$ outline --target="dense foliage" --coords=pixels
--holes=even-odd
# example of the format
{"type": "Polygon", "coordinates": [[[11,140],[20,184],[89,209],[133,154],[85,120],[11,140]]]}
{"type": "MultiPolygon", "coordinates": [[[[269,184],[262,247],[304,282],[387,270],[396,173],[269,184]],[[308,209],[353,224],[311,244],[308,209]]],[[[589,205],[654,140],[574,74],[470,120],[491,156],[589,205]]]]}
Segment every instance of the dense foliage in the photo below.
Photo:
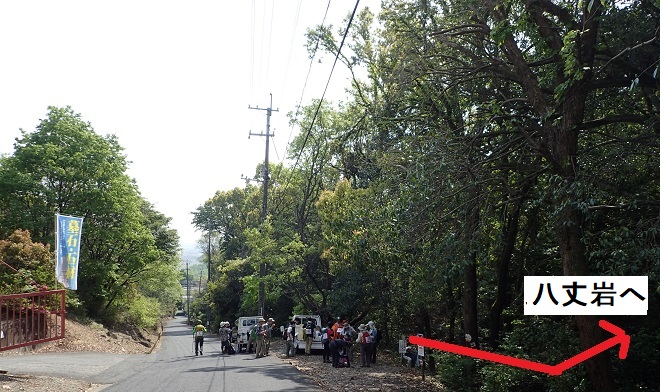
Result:
{"type": "Polygon", "coordinates": [[[643,275],[649,277],[648,317],[607,317],[633,336],[629,357],[623,362],[611,352],[597,356],[558,378],[438,353],[441,380],[456,390],[548,390],[565,391],[658,390],[660,379],[654,370],[660,364],[659,273],[660,160],[659,5],[656,1],[445,1],[384,1],[378,24],[367,9],[353,19],[342,53],[337,53],[346,25],[334,36],[332,27],[324,26],[308,31],[309,53],[319,48],[337,56],[356,75],[346,101],[335,106],[313,101],[290,119],[302,131],[289,147],[291,167],[278,167],[269,183],[269,218],[261,222],[261,189],[253,186],[218,193],[195,213],[198,228],[216,237],[216,252],[208,259],[217,275],[206,297],[222,320],[256,312],[256,286],[263,281],[267,291],[266,312],[281,322],[294,311],[310,311],[327,317],[342,316],[356,323],[374,319],[393,349],[400,334],[417,333],[460,344],[468,332],[482,348],[553,364],[606,340],[594,317],[525,317],[521,312],[524,275],[643,275]],[[263,279],[258,267],[268,265],[263,279]]]}
{"type": "Polygon", "coordinates": [[[70,108],[49,107],[47,118],[42,120],[34,132],[22,131],[22,137],[16,140],[14,154],[0,158],[0,234],[15,246],[0,248],[1,257],[24,271],[19,275],[6,268],[0,270],[2,280],[6,285],[2,293],[15,293],[20,275],[35,281],[41,286],[55,288],[53,257],[49,251],[54,243],[54,213],[84,217],[77,292],[67,292],[70,305],[78,304],[78,310],[108,323],[126,323],[152,327],[161,315],[170,313],[181,298],[178,265],[178,235],[169,226],[170,219],[155,210],[152,205],[140,196],[137,186],[126,174],[127,161],[115,136],[100,136],[70,108]],[[18,254],[15,250],[19,243],[25,250],[18,254]],[[38,244],[47,244],[44,252],[34,252],[44,246],[38,244]]]}

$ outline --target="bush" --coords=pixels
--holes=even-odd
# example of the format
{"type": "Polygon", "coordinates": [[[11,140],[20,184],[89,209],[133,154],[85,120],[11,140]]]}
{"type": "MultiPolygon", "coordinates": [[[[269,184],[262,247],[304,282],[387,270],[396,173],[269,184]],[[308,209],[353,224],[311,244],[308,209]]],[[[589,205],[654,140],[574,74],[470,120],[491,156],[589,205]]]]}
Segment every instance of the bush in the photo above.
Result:
{"type": "Polygon", "coordinates": [[[437,365],[438,377],[443,384],[450,390],[459,392],[464,391],[473,391],[477,384],[476,375],[476,360],[466,357],[448,353],[440,352],[437,355],[437,365]]]}
{"type": "Polygon", "coordinates": [[[0,275],[0,294],[15,294],[50,289],[54,283],[54,258],[48,245],[32,242],[30,232],[26,230],[15,230],[6,240],[0,239],[0,275]]]}
{"type": "MultiPolygon", "coordinates": [[[[513,330],[506,335],[500,348],[499,353],[546,364],[555,365],[577,354],[580,350],[580,342],[577,334],[564,323],[554,322],[550,318],[538,317],[527,317],[513,322],[513,330]]],[[[482,362],[483,366],[478,370],[481,383],[481,391],[488,392],[544,391],[579,392],[586,391],[586,377],[583,367],[578,366],[568,370],[558,377],[488,362],[482,362]]]]}
{"type": "Polygon", "coordinates": [[[128,304],[125,310],[117,315],[117,323],[129,325],[145,329],[153,329],[157,324],[161,316],[160,307],[160,303],[155,299],[138,295],[128,304]]]}

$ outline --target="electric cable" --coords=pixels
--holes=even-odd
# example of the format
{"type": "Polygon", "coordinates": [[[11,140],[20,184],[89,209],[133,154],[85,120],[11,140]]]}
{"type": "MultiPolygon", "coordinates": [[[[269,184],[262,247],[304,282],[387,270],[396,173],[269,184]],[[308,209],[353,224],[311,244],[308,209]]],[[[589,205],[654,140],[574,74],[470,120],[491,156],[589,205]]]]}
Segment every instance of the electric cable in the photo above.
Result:
{"type": "MultiPolygon", "coordinates": [[[[308,140],[317,117],[329,86],[333,73],[350,28],[358,7],[360,0],[357,0],[354,8],[343,35],[342,40],[336,54],[324,91],[316,108],[314,115],[305,135],[303,142],[295,162],[291,170],[291,172],[287,180],[283,184],[283,188],[285,189],[287,184],[290,182],[293,175],[299,162],[300,158],[308,140]]],[[[279,203],[278,203],[273,210],[277,210],[279,203]]]]}
{"type": "MultiPolygon", "coordinates": [[[[302,105],[303,99],[305,92],[309,79],[314,62],[319,45],[321,37],[320,34],[317,38],[314,49],[313,50],[304,84],[301,93],[300,98],[296,107],[296,111],[293,118],[291,122],[290,131],[288,139],[287,138],[286,148],[274,177],[278,177],[280,173],[287,155],[293,132],[294,126],[300,112],[302,105]]],[[[330,8],[331,0],[329,0],[327,4],[323,19],[321,23],[321,28],[325,26],[325,24],[328,14],[330,8]]],[[[279,154],[278,159],[279,161],[279,154]]]]}

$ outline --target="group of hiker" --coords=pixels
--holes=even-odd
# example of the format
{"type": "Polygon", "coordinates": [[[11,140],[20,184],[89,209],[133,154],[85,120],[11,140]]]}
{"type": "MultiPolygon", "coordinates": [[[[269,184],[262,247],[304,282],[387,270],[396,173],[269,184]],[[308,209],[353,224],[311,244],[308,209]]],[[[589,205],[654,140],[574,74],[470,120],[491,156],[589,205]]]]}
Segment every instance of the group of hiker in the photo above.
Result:
{"type": "MultiPolygon", "coordinates": [[[[315,319],[310,318],[306,320],[295,319],[290,321],[289,325],[283,332],[283,337],[286,341],[285,348],[285,356],[290,357],[295,356],[299,337],[305,342],[305,355],[310,355],[315,336],[320,338],[323,345],[323,363],[331,363],[334,368],[351,367],[351,360],[357,350],[359,350],[361,362],[361,367],[369,367],[376,362],[377,345],[380,338],[378,330],[373,321],[359,325],[356,330],[347,320],[338,319],[329,321],[325,327],[317,326],[315,319]]],[[[256,324],[249,329],[250,345],[255,348],[255,358],[259,358],[269,355],[272,333],[275,328],[275,322],[271,317],[267,321],[263,318],[259,318],[256,324]]],[[[219,336],[221,343],[221,353],[231,354],[236,353],[231,344],[232,333],[231,324],[225,321],[220,323],[219,336]]],[[[199,320],[193,329],[195,355],[203,355],[204,334],[206,329],[199,320]]]]}
{"type": "MultiPolygon", "coordinates": [[[[319,334],[323,345],[323,362],[332,364],[335,368],[351,366],[351,361],[357,346],[359,349],[362,367],[369,367],[376,362],[376,354],[379,338],[378,331],[373,321],[358,326],[357,330],[346,320],[337,319],[329,321],[326,327],[316,326],[314,318],[308,318],[302,326],[302,337],[305,343],[305,355],[311,355],[311,349],[315,334],[319,334]]],[[[296,330],[297,324],[303,320],[292,320],[285,332],[286,345],[285,352],[287,357],[295,356],[297,337],[296,330]]]]}
{"type": "Polygon", "coordinates": [[[273,318],[269,318],[267,322],[264,318],[259,318],[257,324],[252,327],[249,332],[249,335],[251,343],[255,348],[255,358],[260,358],[269,355],[270,343],[271,345],[272,329],[275,327],[273,318]]]}
{"type": "Polygon", "coordinates": [[[332,367],[350,367],[351,358],[354,356],[356,345],[359,349],[361,362],[361,367],[369,367],[376,362],[377,345],[379,340],[378,331],[373,321],[370,321],[366,324],[360,324],[356,330],[347,320],[329,321],[326,327],[321,329],[321,338],[324,346],[323,357],[323,363],[332,363],[332,367]]]}

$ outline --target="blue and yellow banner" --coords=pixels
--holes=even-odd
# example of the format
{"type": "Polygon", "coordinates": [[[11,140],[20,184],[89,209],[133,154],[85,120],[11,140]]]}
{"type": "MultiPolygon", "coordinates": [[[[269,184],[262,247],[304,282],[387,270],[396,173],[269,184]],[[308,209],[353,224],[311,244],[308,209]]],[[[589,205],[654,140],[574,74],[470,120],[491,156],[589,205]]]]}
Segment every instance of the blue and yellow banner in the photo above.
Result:
{"type": "Polygon", "coordinates": [[[77,290],[77,280],[79,257],[83,218],[56,214],[56,253],[57,257],[56,264],[56,274],[57,280],[67,288],[73,290],[77,290]]]}

